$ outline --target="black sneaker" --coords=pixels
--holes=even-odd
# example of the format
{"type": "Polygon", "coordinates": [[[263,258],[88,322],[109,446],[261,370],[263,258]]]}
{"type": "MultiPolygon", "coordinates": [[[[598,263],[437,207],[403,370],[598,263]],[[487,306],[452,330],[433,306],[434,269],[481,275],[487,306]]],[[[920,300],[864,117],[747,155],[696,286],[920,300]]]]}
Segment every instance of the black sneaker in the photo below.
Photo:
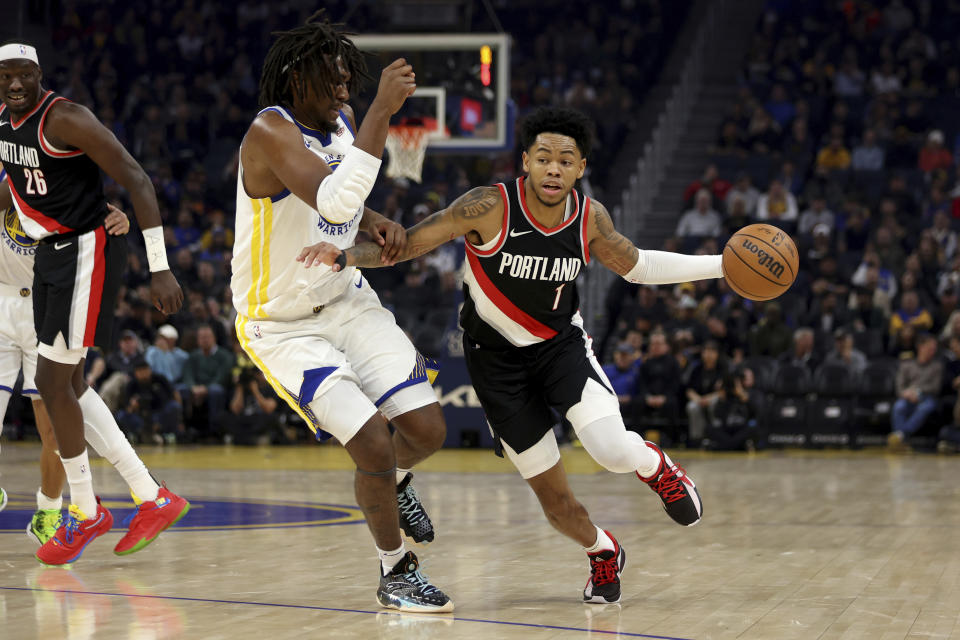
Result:
{"type": "Polygon", "coordinates": [[[418,543],[427,544],[434,540],[434,531],[432,523],[411,483],[413,473],[408,473],[404,479],[397,487],[399,519],[400,526],[404,533],[418,543]]]}
{"type": "Polygon", "coordinates": [[[604,550],[594,554],[588,554],[591,568],[591,574],[585,587],[583,599],[587,603],[611,604],[619,602],[621,596],[620,575],[625,565],[625,553],[617,541],[610,533],[606,532],[614,544],[614,550],[604,550]]]}
{"type": "Polygon", "coordinates": [[[637,476],[661,497],[665,511],[676,522],[684,526],[691,526],[697,524],[702,516],[702,503],[694,482],[686,473],[683,468],[673,462],[662,450],[659,446],[651,442],[645,443],[660,456],[660,464],[656,473],[649,478],[645,478],[637,472],[637,476]]]}
{"type": "Polygon", "coordinates": [[[445,613],[454,611],[454,603],[441,591],[429,582],[427,578],[419,570],[418,558],[409,550],[388,575],[381,575],[377,598],[379,603],[386,608],[423,613],[445,613]]]}

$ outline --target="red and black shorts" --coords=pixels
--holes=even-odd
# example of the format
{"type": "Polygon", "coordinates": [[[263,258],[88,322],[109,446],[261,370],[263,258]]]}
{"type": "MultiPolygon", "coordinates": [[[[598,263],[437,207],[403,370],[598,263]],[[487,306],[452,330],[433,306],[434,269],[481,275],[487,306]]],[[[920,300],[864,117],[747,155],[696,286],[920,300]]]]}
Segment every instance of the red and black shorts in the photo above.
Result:
{"type": "Polygon", "coordinates": [[[127,241],[125,236],[112,236],[102,226],[85,233],[49,236],[40,241],[37,250],[34,271],[33,303],[35,327],[40,343],[52,346],[58,334],[62,334],[68,349],[96,346],[110,348],[112,341],[112,328],[116,301],[127,260],[127,241]]]}

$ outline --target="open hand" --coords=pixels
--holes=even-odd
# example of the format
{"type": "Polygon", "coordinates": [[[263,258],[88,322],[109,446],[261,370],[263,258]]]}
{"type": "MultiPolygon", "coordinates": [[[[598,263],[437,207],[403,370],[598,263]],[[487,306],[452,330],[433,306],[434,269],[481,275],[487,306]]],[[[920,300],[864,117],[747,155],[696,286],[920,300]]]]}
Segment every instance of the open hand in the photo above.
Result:
{"type": "Polygon", "coordinates": [[[296,257],[296,261],[304,263],[304,267],[307,268],[324,264],[331,266],[333,271],[336,272],[340,270],[340,265],[335,264],[337,257],[342,253],[340,249],[333,245],[327,242],[321,242],[303,248],[299,255],[296,257]]]}
{"type": "Polygon", "coordinates": [[[111,235],[124,235],[130,231],[130,222],[128,217],[123,211],[111,204],[107,203],[109,213],[105,219],[104,226],[107,232],[111,235]]]}

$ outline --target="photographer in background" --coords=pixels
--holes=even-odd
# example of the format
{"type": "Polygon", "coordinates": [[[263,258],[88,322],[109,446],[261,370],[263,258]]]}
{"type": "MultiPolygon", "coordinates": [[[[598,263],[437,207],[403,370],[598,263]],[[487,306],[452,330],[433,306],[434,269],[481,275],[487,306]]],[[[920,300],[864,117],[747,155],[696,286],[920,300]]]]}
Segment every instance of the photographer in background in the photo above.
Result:
{"type": "Polygon", "coordinates": [[[703,442],[703,447],[712,450],[741,450],[754,451],[757,439],[757,410],[744,386],[741,374],[725,374],[719,386],[719,397],[713,406],[712,421],[706,432],[707,437],[703,442]]]}
{"type": "Polygon", "coordinates": [[[140,356],[130,364],[133,372],[125,390],[123,408],[117,414],[117,422],[128,438],[135,442],[152,442],[157,444],[177,442],[178,438],[182,441],[185,434],[182,418],[182,408],[179,395],[165,377],[153,371],[144,358],[140,356]]]}
{"type": "Polygon", "coordinates": [[[237,373],[233,394],[229,404],[230,418],[221,422],[220,429],[225,444],[262,445],[273,443],[282,444],[290,443],[287,435],[281,428],[278,407],[278,398],[273,389],[267,382],[262,372],[255,368],[241,367],[237,373]]]}

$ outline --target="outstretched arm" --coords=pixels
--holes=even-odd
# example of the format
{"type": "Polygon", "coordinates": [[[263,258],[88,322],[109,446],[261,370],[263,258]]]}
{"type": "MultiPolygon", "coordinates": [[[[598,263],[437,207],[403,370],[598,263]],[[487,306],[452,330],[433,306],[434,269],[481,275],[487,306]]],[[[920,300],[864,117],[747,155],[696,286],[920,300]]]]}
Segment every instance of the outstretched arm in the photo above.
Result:
{"type": "Polygon", "coordinates": [[[605,207],[595,200],[591,199],[588,245],[591,253],[605,266],[630,282],[650,284],[669,284],[723,277],[720,255],[696,256],[667,252],[637,249],[632,242],[615,229],[609,214],[605,207]]]}
{"type": "Polygon", "coordinates": [[[304,248],[296,259],[308,267],[321,264],[331,265],[336,272],[343,266],[354,266],[367,268],[391,266],[396,263],[413,259],[429,252],[441,244],[462,236],[467,236],[469,240],[480,243],[493,237],[500,231],[503,213],[503,204],[498,187],[479,187],[471,190],[459,198],[447,208],[432,215],[416,225],[407,232],[407,244],[392,259],[385,255],[381,246],[374,242],[361,243],[342,252],[330,243],[320,243],[304,248]],[[343,252],[344,258],[337,260],[343,252]]]}

